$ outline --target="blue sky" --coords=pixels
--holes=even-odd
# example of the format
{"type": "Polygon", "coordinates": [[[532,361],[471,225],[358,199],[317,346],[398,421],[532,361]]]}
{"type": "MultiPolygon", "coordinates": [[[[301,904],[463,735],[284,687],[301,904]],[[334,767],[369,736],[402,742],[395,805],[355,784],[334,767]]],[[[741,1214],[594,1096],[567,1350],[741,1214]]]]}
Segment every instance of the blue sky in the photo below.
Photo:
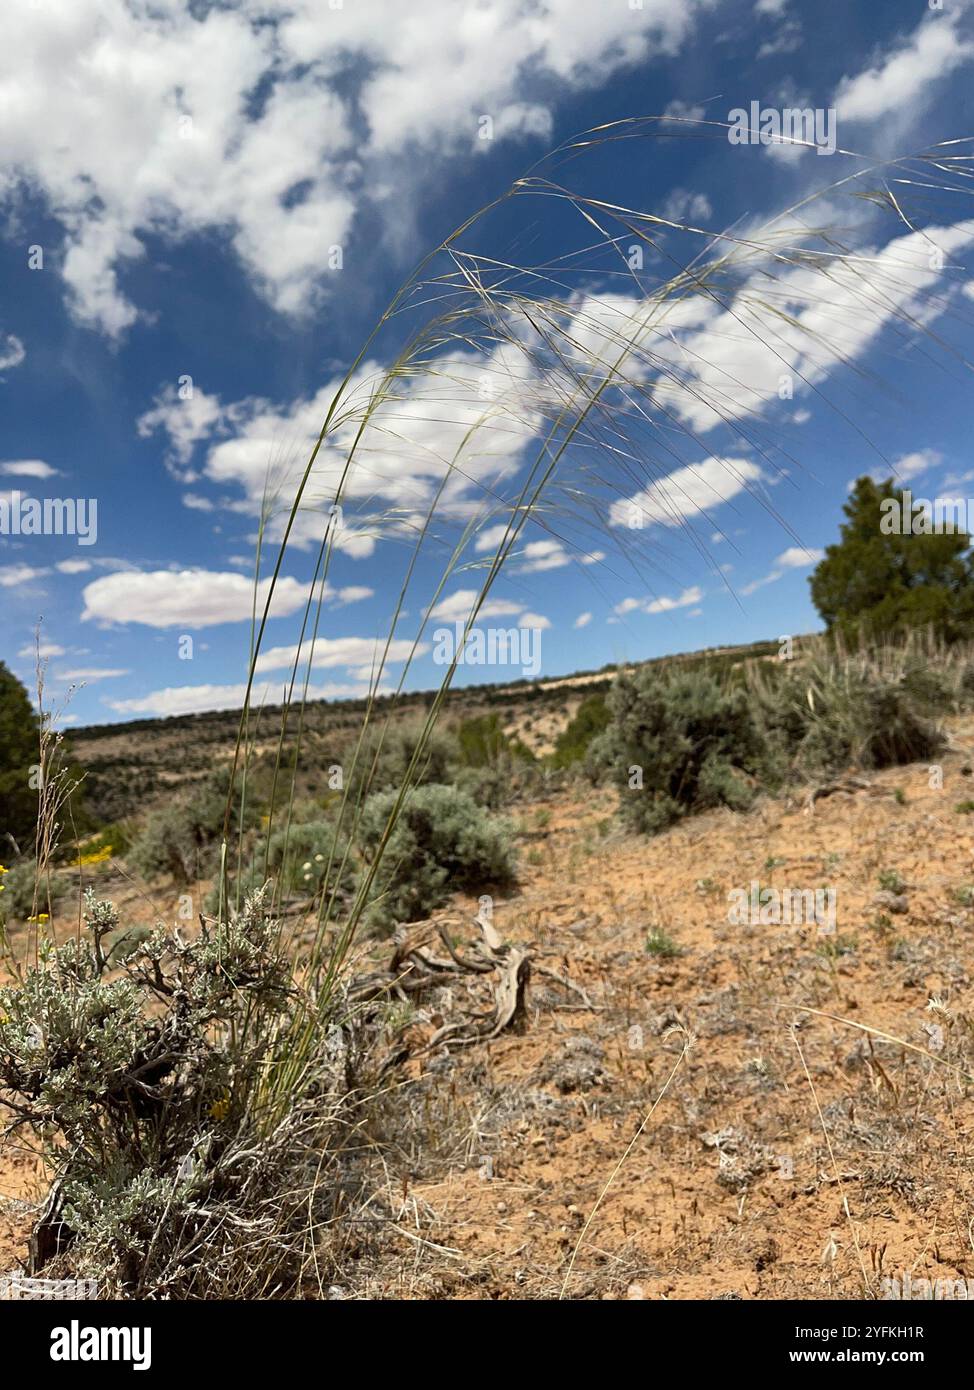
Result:
{"type": "MultiPolygon", "coordinates": [[[[171,0],[12,0],[0,17],[0,132],[5,153],[0,230],[0,496],[96,500],[98,537],[88,546],[69,535],[0,535],[1,658],[29,681],[34,626],[41,615],[49,697],[81,725],[237,705],[246,672],[255,540],[266,478],[280,491],[267,549],[335,388],[381,311],[423,254],[562,142],[591,127],[638,116],[668,119],[537,170],[581,195],[665,219],[635,276],[627,268],[632,232],[605,214],[614,252],[564,198],[521,195],[484,219],[460,243],[485,266],[519,264],[521,296],[544,298],[563,338],[598,360],[634,326],[677,266],[747,244],[720,284],[671,308],[598,420],[568,449],[537,520],[528,522],[481,620],[539,628],[544,675],[817,627],[806,580],[819,550],[835,538],[850,479],[894,470],[922,496],[956,493],[972,480],[968,423],[974,327],[974,222],[960,169],[878,165],[974,131],[974,11],[959,0],[799,4],[797,0],[484,0],[249,0],[221,5],[171,0]],[[762,107],[834,110],[836,154],[790,145],[732,146],[722,123],[755,100],[762,107]],[[799,221],[768,221],[815,192],[799,221]],[[902,214],[859,195],[887,187],[902,214]]],[[[493,342],[482,326],[479,340],[445,342],[438,384],[399,380],[383,436],[369,445],[349,493],[330,571],[311,690],[326,697],[365,692],[377,637],[385,636],[419,517],[485,399],[496,404],[417,566],[385,684],[395,684],[453,538],[472,521],[463,563],[436,599],[432,625],[465,618],[560,385],[550,364],[493,342]]],[[[273,693],[288,677],[341,438],[301,515],[264,645],[261,679],[273,693]]],[[[357,401],[379,377],[430,308],[393,319],[370,350],[357,401]]],[[[427,639],[405,677],[411,689],[439,684],[427,639]]],[[[521,675],[497,666],[459,670],[457,683],[521,675]]]]}

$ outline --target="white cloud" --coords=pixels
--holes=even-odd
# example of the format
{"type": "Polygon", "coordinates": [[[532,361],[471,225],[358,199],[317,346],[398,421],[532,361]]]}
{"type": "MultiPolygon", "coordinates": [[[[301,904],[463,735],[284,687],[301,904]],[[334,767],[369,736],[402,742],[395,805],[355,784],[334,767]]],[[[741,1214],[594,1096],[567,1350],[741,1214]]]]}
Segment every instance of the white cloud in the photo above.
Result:
{"type": "Polygon", "coordinates": [[[774,563],[775,567],[790,568],[803,568],[820,562],[824,556],[824,551],[820,549],[806,549],[802,547],[790,547],[777,557],[774,563]]]}
{"type": "Polygon", "coordinates": [[[592,620],[593,614],[587,611],[579,614],[572,625],[576,629],[581,629],[587,626],[592,620]]]}
{"type": "Polygon", "coordinates": [[[46,479],[57,475],[57,471],[43,460],[16,460],[0,463],[0,473],[12,476],[46,479]]]}
{"type": "MultiPolygon", "coordinates": [[[[307,545],[320,541],[341,486],[342,525],[331,530],[335,547],[355,557],[371,554],[377,535],[419,523],[437,492],[440,515],[459,515],[483,489],[511,472],[542,421],[538,385],[530,355],[516,344],[503,344],[485,355],[458,349],[438,356],[435,373],[405,373],[388,380],[378,362],[365,362],[346,387],[330,433],[319,450],[292,534],[292,544],[307,545]],[[374,393],[383,382],[382,400],[377,406],[374,393]],[[347,462],[354,442],[356,456],[349,467],[347,462]]],[[[232,437],[211,438],[202,475],[213,484],[241,486],[247,508],[256,515],[265,504],[270,480],[274,498],[290,504],[341,382],[337,376],[310,397],[279,406],[257,399],[220,407],[209,428],[232,437]]],[[[498,530],[492,526],[477,541],[483,550],[498,530]]],[[[279,529],[282,517],[278,510],[274,525],[279,529]]]]}
{"type": "Polygon", "coordinates": [[[90,667],[57,673],[57,679],[64,681],[84,681],[88,682],[121,677],[131,674],[129,669],[90,667]]]}
{"type": "Polygon", "coordinates": [[[713,208],[706,194],[693,192],[684,188],[675,188],[668,196],[663,205],[661,215],[668,220],[679,223],[702,224],[713,216],[713,208]]]}
{"type": "MultiPolygon", "coordinates": [[[[786,270],[744,250],[742,273],[726,307],[705,295],[688,296],[668,306],[665,332],[652,325],[656,302],[617,293],[579,296],[565,304],[563,328],[570,351],[589,365],[615,363],[627,347],[626,376],[675,421],[698,433],[756,415],[780,402],[780,381],[787,374],[795,391],[822,383],[835,368],[858,361],[888,325],[936,316],[949,296],[925,304],[924,297],[943,274],[931,266],[931,244],[949,256],[974,242],[974,221],[900,236],[882,248],[831,257],[827,268],[802,264],[786,270]]],[[[520,465],[525,448],[549,416],[561,385],[557,370],[544,378],[511,322],[512,339],[482,354],[457,347],[438,356],[434,373],[403,373],[389,379],[377,361],[365,361],[342,392],[332,429],[318,451],[290,540],[301,547],[321,540],[340,485],[344,524],[333,529],[334,545],[354,557],[372,554],[377,536],[414,533],[438,489],[440,516],[470,519],[479,500],[520,465]],[[350,448],[357,439],[354,461],[346,468],[350,448]]],[[[164,393],[141,421],[141,429],[166,428],[180,463],[205,439],[207,453],[199,475],[216,486],[239,486],[244,497],[229,506],[259,514],[271,488],[274,511],[267,538],[278,539],[283,522],[281,501],[289,502],[341,383],[337,376],[312,395],[279,406],[258,398],[228,404],[204,395],[201,409],[164,393]]],[[[639,493],[649,523],[673,525],[729,499],[762,478],[760,468],[745,459],[713,457],[677,470],[639,493]]],[[[558,568],[569,558],[548,540],[529,542],[526,569],[558,568]]],[[[506,525],[491,524],[474,541],[483,554],[503,540],[506,525]]],[[[626,524],[626,500],[612,505],[612,524],[626,524]]]]}
{"type": "Polygon", "coordinates": [[[24,564],[12,564],[10,565],[0,566],[0,587],[13,587],[24,584],[49,573],[49,569],[36,567],[24,564]]]}
{"type": "MultiPolygon", "coordinates": [[[[161,717],[218,710],[242,708],[246,693],[246,683],[235,684],[170,687],[154,691],[145,696],[125,699],[105,699],[103,703],[120,714],[161,717]]],[[[313,699],[361,698],[369,693],[367,684],[337,684],[309,685],[308,698],[313,699]]],[[[252,705],[280,703],[282,698],[282,688],[276,684],[256,682],[251,693],[252,705]]]]}
{"type": "MultiPolygon", "coordinates": [[[[431,619],[449,622],[466,622],[472,611],[480,591],[472,589],[461,589],[448,596],[435,605],[429,615],[431,619]]],[[[478,621],[493,617],[513,616],[522,611],[524,606],[508,600],[487,598],[478,612],[478,621]]]]}
{"type": "Polygon", "coordinates": [[[52,642],[40,644],[39,652],[33,644],[27,644],[18,651],[18,656],[22,658],[34,659],[39,654],[41,659],[65,656],[66,648],[52,642]]]}
{"type": "Polygon", "coordinates": [[[528,543],[520,553],[524,562],[520,567],[523,572],[541,572],[566,566],[571,563],[571,558],[560,541],[553,539],[545,539],[528,543]]]}
{"type": "Polygon", "coordinates": [[[923,475],[942,462],[942,453],[930,447],[903,455],[893,461],[893,473],[898,481],[904,482],[923,475]]]}
{"type": "Polygon", "coordinates": [[[778,581],[783,576],[783,571],[779,570],[773,570],[770,573],[743,586],[740,591],[741,595],[746,597],[751,595],[761,588],[778,581]]]}
{"type": "MultiPolygon", "coordinates": [[[[795,21],[787,21],[781,25],[777,33],[773,38],[762,43],[757,50],[757,58],[761,59],[780,54],[795,52],[802,45],[802,33],[801,26],[795,21]]],[[[789,148],[789,146],[768,146],[769,153],[774,149],[781,150],[789,148]]]]}
{"type": "Polygon", "coordinates": [[[743,586],[740,591],[742,596],[749,596],[764,587],[780,580],[788,570],[806,568],[819,563],[824,556],[824,549],[807,549],[797,546],[788,548],[776,558],[773,569],[767,574],[743,586]]]}
{"type": "Polygon", "coordinates": [[[87,572],[92,568],[91,562],[85,560],[75,559],[68,559],[57,563],[55,567],[58,572],[69,575],[87,572]]]}
{"type": "MultiPolygon", "coordinates": [[[[911,452],[893,459],[889,465],[878,465],[869,470],[868,475],[874,482],[882,482],[892,477],[895,483],[902,485],[929,472],[943,461],[943,455],[937,450],[931,447],[911,452]]],[[[855,484],[854,478],[847,487],[851,491],[855,484]]]]}
{"type": "Polygon", "coordinates": [[[621,616],[637,610],[650,614],[656,614],[693,606],[699,603],[703,596],[703,590],[698,586],[693,586],[684,589],[678,596],[664,596],[652,599],[627,598],[615,606],[615,613],[621,616]]]}
{"type": "MultiPolygon", "coordinates": [[[[301,644],[300,653],[297,644],[272,648],[259,654],[255,667],[257,674],[278,670],[287,671],[293,667],[297,656],[298,671],[307,667],[309,659],[313,668],[354,667],[360,672],[371,671],[385,655],[386,664],[393,663],[397,664],[409,659],[414,645],[410,639],[392,639],[385,654],[386,638],[345,637],[333,639],[319,638],[313,644],[309,638],[301,644]]],[[[417,657],[429,650],[429,644],[419,644],[416,648],[417,657]]]]}
{"type": "Polygon", "coordinates": [[[683,122],[693,122],[705,119],[706,109],[703,104],[696,104],[678,99],[669,102],[663,113],[665,119],[683,122]]]}
{"type": "Polygon", "coordinates": [[[188,461],[196,444],[212,435],[217,428],[223,428],[228,415],[216,395],[211,395],[194,385],[188,385],[181,395],[180,389],[170,384],[158,394],[152,408],[142,414],[136,423],[139,436],[145,438],[162,429],[169,435],[174,456],[182,465],[188,461]]]}
{"type": "Polygon", "coordinates": [[[653,525],[676,526],[688,520],[696,519],[739,494],[750,484],[757,483],[762,477],[760,468],[755,464],[740,458],[725,459],[711,457],[698,464],[680,468],[654,482],[646,489],[627,499],[618,500],[611,505],[609,515],[610,525],[629,526],[635,509],[642,526],[653,525]]]}
{"type": "Polygon", "coordinates": [[[475,549],[477,553],[494,552],[509,534],[512,528],[507,522],[501,522],[478,532],[475,544],[475,549]]]}
{"type": "Polygon", "coordinates": [[[664,596],[653,600],[644,605],[644,611],[650,614],[660,613],[691,606],[698,603],[703,596],[703,591],[698,585],[683,590],[679,596],[675,597],[664,596]]]}
{"type": "MultiPolygon", "coordinates": [[[[26,350],[21,340],[12,334],[0,335],[0,371],[20,366],[26,358],[26,350]]],[[[2,91],[2,84],[0,84],[0,91],[2,91]]]]}
{"type": "MultiPolygon", "coordinates": [[[[518,543],[513,553],[523,562],[520,567],[522,573],[541,572],[566,566],[576,559],[584,565],[595,564],[605,559],[605,552],[597,550],[575,554],[571,554],[566,550],[563,542],[555,538],[546,538],[524,544],[518,543]]],[[[479,532],[475,544],[475,549],[477,553],[495,552],[509,533],[508,523],[498,523],[479,532]]]]}
{"type": "Polygon", "coordinates": [[[962,3],[954,6],[948,4],[942,12],[930,11],[905,42],[880,57],[874,65],[853,77],[845,76],[832,99],[841,121],[875,121],[892,113],[912,112],[932,99],[934,84],[974,56],[974,43],[959,36],[957,26],[961,13],[966,6],[962,3]]]}
{"type": "MultiPolygon", "coordinates": [[[[857,253],[830,259],[825,281],[821,269],[802,265],[778,271],[772,287],[764,266],[750,274],[725,308],[697,297],[686,302],[687,324],[675,323],[670,340],[654,334],[634,375],[664,374],[654,397],[694,431],[705,432],[720,424],[758,415],[779,401],[780,379],[787,374],[796,392],[821,384],[835,368],[860,360],[890,325],[929,322],[948,307],[949,295],[943,292],[943,270],[935,269],[931,249],[937,247],[947,262],[974,242],[974,219],[948,226],[933,226],[892,239],[880,249],[864,246],[857,253]],[[926,293],[939,286],[936,300],[926,293]]],[[[638,325],[641,310],[635,301],[616,296],[614,338],[638,325]]],[[[610,326],[604,331],[607,343],[614,341],[610,326]]]]}
{"type": "Polygon", "coordinates": [[[310,309],[327,275],[329,247],[349,244],[353,220],[368,191],[384,188],[398,163],[435,170],[432,159],[471,149],[481,114],[492,116],[495,140],[547,134],[551,114],[535,99],[539,86],[562,93],[604,82],[617,69],[678,51],[707,0],[646,0],[638,10],[623,4],[580,6],[576,0],[497,0],[458,11],[454,0],[424,0],[422,7],[388,0],[332,7],[321,0],[239,0],[238,5],[200,6],[181,0],[134,4],[129,0],[73,0],[70,6],[37,6],[25,23],[17,5],[0,9],[5,74],[0,82],[6,164],[64,227],[63,271],[70,305],[79,319],[117,337],[134,323],[138,311],[123,289],[119,272],[144,254],[147,235],[176,239],[216,229],[225,235],[252,282],[273,306],[287,313],[310,309]]]}
{"type": "MultiPolygon", "coordinates": [[[[194,629],[251,618],[254,606],[254,586],[250,579],[234,573],[196,569],[179,571],[124,571],[96,579],[84,588],[82,621],[95,620],[104,623],[138,623],[161,629],[176,626],[194,629]]],[[[285,616],[296,611],[307,601],[309,585],[292,578],[281,577],[275,588],[272,616],[285,616]]],[[[257,610],[259,615],[266,601],[270,580],[265,579],[257,587],[257,610]]]]}

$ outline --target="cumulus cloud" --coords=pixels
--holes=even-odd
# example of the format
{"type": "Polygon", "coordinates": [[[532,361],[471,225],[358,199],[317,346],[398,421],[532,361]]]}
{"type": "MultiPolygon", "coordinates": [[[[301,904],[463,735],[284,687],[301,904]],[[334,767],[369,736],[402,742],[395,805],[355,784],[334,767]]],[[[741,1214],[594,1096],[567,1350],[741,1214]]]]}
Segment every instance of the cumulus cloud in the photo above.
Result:
{"type": "Polygon", "coordinates": [[[0,463],[0,473],[10,476],[40,479],[46,479],[57,475],[57,471],[44,461],[33,459],[29,460],[14,460],[0,463]]]}
{"type": "MultiPolygon", "coordinates": [[[[551,537],[525,543],[520,542],[513,553],[521,559],[521,571],[525,573],[561,568],[576,560],[585,566],[605,560],[605,552],[598,550],[587,552],[569,553],[563,541],[551,537]]],[[[478,553],[495,552],[509,533],[508,523],[498,523],[479,532],[474,548],[478,553]]]]}
{"type": "MultiPolygon", "coordinates": [[[[942,463],[944,457],[937,449],[925,448],[907,453],[894,459],[888,464],[877,465],[870,469],[867,474],[873,481],[878,483],[892,478],[897,485],[902,485],[925,474],[942,463]]],[[[847,486],[849,492],[854,488],[856,479],[862,474],[857,473],[856,478],[851,479],[847,486]]]]}
{"type": "Polygon", "coordinates": [[[676,188],[669,194],[662,207],[662,216],[672,222],[698,224],[706,222],[713,214],[712,204],[706,194],[693,192],[684,188],[676,188]]]}
{"type": "Polygon", "coordinates": [[[152,408],[143,413],[136,422],[138,434],[145,439],[161,429],[168,435],[175,460],[184,464],[189,460],[196,444],[212,435],[215,430],[224,428],[229,415],[217,396],[209,394],[191,383],[186,383],[182,389],[169,383],[157,396],[152,408]]]}
{"type": "MultiPolygon", "coordinates": [[[[480,591],[472,589],[461,589],[448,596],[435,605],[429,615],[431,619],[450,622],[466,622],[472,611],[480,591]]],[[[478,614],[478,621],[495,617],[513,616],[523,611],[524,605],[502,599],[488,598],[481,607],[478,614]]]]}
{"type": "MultiPolygon", "coordinates": [[[[461,349],[439,355],[435,373],[406,374],[388,381],[379,362],[365,362],[347,385],[332,429],[319,449],[290,540],[298,546],[318,543],[329,525],[335,548],[355,557],[371,555],[378,535],[418,525],[435,494],[441,515],[460,515],[485,486],[512,472],[542,421],[538,382],[532,375],[529,356],[514,344],[504,344],[483,355],[461,349]],[[336,504],[343,509],[334,525],[329,519],[336,504]],[[382,399],[377,406],[374,392],[384,380],[382,399]]],[[[203,437],[208,440],[200,477],[221,487],[238,486],[244,494],[240,506],[257,515],[269,494],[290,504],[341,381],[335,376],[311,396],[278,405],[257,398],[226,404],[209,396],[204,410],[166,394],[139,422],[144,433],[165,429],[182,463],[203,437]]],[[[275,538],[282,520],[279,512],[268,533],[275,538]]]]}
{"type": "MultiPolygon", "coordinates": [[[[312,668],[355,667],[359,672],[372,671],[385,656],[386,664],[397,664],[409,659],[415,645],[408,639],[393,639],[386,650],[386,638],[345,637],[332,639],[318,638],[314,643],[309,639],[304,641],[299,649],[297,644],[276,647],[260,653],[254,667],[258,674],[278,670],[285,671],[293,668],[296,657],[299,670],[311,664],[312,668]]],[[[421,655],[429,650],[429,644],[419,643],[414,654],[421,655]]]]}
{"type": "Polygon", "coordinates": [[[577,629],[581,629],[587,626],[592,620],[593,616],[591,612],[586,611],[579,614],[574,621],[573,628],[577,629]]]}
{"type": "MultiPolygon", "coordinates": [[[[591,369],[616,364],[626,348],[626,378],[672,419],[697,434],[761,414],[779,403],[783,377],[796,393],[823,382],[835,368],[858,362],[889,326],[933,319],[949,302],[931,247],[949,257],[974,243],[974,221],[893,238],[887,245],[829,259],[827,295],[820,270],[804,264],[784,269],[761,260],[742,268],[725,306],[709,296],[688,296],[668,307],[665,334],[652,324],[656,301],[618,293],[578,296],[565,302],[563,324],[567,351],[591,369]]],[[[365,361],[346,386],[330,432],[318,452],[292,535],[292,544],[309,546],[321,539],[337,499],[344,519],[331,529],[335,547],[353,556],[368,556],[383,533],[414,534],[435,494],[441,517],[469,517],[488,491],[516,471],[558,397],[562,367],[545,376],[515,335],[484,354],[455,347],[436,358],[436,372],[405,373],[389,380],[378,361],[365,361]]],[[[238,487],[244,496],[231,506],[257,514],[266,500],[270,476],[275,498],[290,500],[340,385],[337,376],[310,395],[282,405],[256,399],[225,403],[204,393],[198,405],[165,392],[139,422],[143,431],[165,428],[180,461],[205,439],[200,478],[222,488],[238,487]]],[[[611,522],[625,525],[631,502],[643,506],[646,524],[672,525],[730,499],[762,477],[757,465],[744,459],[711,457],[655,481],[634,497],[612,504],[611,522]]],[[[548,539],[530,542],[524,568],[553,569],[569,563],[567,552],[548,539]]],[[[488,526],[474,541],[479,553],[497,546],[507,530],[503,522],[488,526]]],[[[283,517],[278,512],[267,535],[276,540],[283,517]]]]}
{"type": "Polygon", "coordinates": [[[950,282],[941,266],[974,245],[974,219],[896,236],[880,248],[865,245],[853,253],[830,257],[827,283],[820,270],[804,264],[786,268],[765,262],[742,273],[736,291],[725,295],[726,305],[704,295],[687,297],[667,312],[667,335],[652,329],[655,302],[617,293],[582,297],[572,304],[572,335],[579,343],[579,357],[609,365],[617,360],[623,347],[639,334],[640,346],[628,359],[626,373],[634,383],[652,383],[652,398],[696,434],[762,414],[779,403],[783,377],[795,393],[821,385],[836,368],[860,361],[887,329],[932,322],[950,303],[950,282]]]}
{"type": "Polygon", "coordinates": [[[49,573],[49,569],[23,564],[0,565],[0,587],[13,587],[30,582],[49,573]]]}
{"type": "Polygon", "coordinates": [[[894,460],[892,466],[894,477],[901,482],[909,481],[926,473],[941,463],[943,456],[938,450],[929,448],[908,453],[894,460]]]}
{"type": "MultiPolygon", "coordinates": [[[[235,573],[190,569],[179,571],[125,571],[104,576],[88,584],[83,591],[84,607],[81,620],[112,624],[137,623],[161,629],[177,626],[194,629],[251,618],[255,602],[253,581],[235,573]]],[[[296,611],[308,601],[309,585],[293,578],[281,577],[276,584],[271,616],[285,616],[296,611]]],[[[260,612],[266,602],[270,580],[265,578],[257,587],[257,605],[260,612]]]]}
{"type": "MultiPolygon", "coordinates": [[[[246,683],[231,684],[208,684],[158,689],[144,696],[120,699],[105,699],[103,703],[120,714],[159,717],[242,708],[246,694],[246,683]]],[[[359,683],[310,685],[308,692],[309,699],[330,699],[361,698],[369,693],[367,685],[359,683]]],[[[282,691],[278,685],[257,682],[251,692],[252,704],[256,707],[281,701],[282,691]]]]}
{"type": "Polygon", "coordinates": [[[655,524],[672,527],[700,517],[736,496],[751,484],[758,482],[762,476],[759,466],[747,460],[738,458],[726,459],[711,457],[698,464],[681,468],[655,481],[647,488],[626,499],[619,499],[612,504],[609,514],[610,525],[619,526],[647,526],[655,524]]]}
{"type": "Polygon", "coordinates": [[[524,611],[518,616],[517,623],[519,627],[543,630],[549,630],[551,627],[551,622],[546,616],[528,611],[524,611]]]}
{"type": "Polygon", "coordinates": [[[775,562],[775,567],[790,568],[803,568],[820,562],[824,556],[824,551],[820,549],[808,549],[796,546],[788,548],[778,556],[775,562]]]}
{"type": "Polygon", "coordinates": [[[616,605],[615,610],[616,614],[621,616],[637,610],[650,614],[656,614],[693,606],[699,603],[703,596],[703,590],[698,586],[692,586],[684,589],[678,596],[664,596],[652,599],[628,598],[616,605]]]}
{"type": "Polygon", "coordinates": [[[705,105],[688,102],[680,99],[673,99],[666,107],[663,114],[665,119],[684,122],[692,122],[699,121],[705,118],[706,110],[705,105]]]}
{"type": "Polygon", "coordinates": [[[932,99],[935,84],[974,56],[974,42],[959,35],[959,22],[966,4],[946,5],[944,11],[930,11],[907,39],[879,57],[872,66],[852,77],[846,76],[839,85],[833,100],[840,120],[873,122],[891,114],[914,113],[932,99]]]}
{"type": "Polygon", "coordinates": [[[545,539],[527,543],[520,552],[523,562],[521,567],[524,572],[540,572],[563,567],[571,563],[571,558],[560,541],[553,539],[545,539]]]}
{"type": "Polygon", "coordinates": [[[787,571],[797,569],[806,568],[819,563],[824,558],[824,549],[809,549],[797,546],[790,547],[777,556],[772,570],[767,574],[744,585],[740,591],[742,596],[749,596],[766,586],[776,582],[782,578],[787,571]]]}
{"type": "Polygon", "coordinates": [[[63,656],[66,652],[65,648],[53,642],[40,643],[39,649],[32,644],[27,644],[18,651],[18,657],[32,659],[39,655],[41,659],[52,658],[63,656]]]}
{"type": "Polygon", "coordinates": [[[118,337],[139,315],[124,288],[124,269],[144,255],[147,236],[177,238],[217,229],[225,235],[251,281],[275,308],[288,313],[307,309],[328,279],[329,248],[345,245],[365,192],[393,162],[417,151],[434,156],[471,148],[482,114],[492,117],[494,140],[547,135],[551,114],[536,98],[536,87],[565,91],[605,81],[615,69],[678,51],[706,0],[647,0],[639,7],[577,4],[577,0],[499,0],[458,13],[454,0],[428,0],[420,7],[389,0],[333,7],[318,0],[243,0],[235,6],[203,6],[180,0],[151,5],[117,0],[73,0],[70,6],[37,6],[26,24],[17,5],[0,9],[5,165],[42,197],[64,230],[62,272],[76,318],[118,337]]]}

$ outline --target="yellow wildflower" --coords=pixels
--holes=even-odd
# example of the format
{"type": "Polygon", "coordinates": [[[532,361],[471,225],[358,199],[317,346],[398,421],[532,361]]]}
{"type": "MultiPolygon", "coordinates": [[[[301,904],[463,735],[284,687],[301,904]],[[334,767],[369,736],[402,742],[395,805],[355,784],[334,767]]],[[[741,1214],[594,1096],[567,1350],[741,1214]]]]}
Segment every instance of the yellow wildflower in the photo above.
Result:
{"type": "Polygon", "coordinates": [[[111,858],[113,849],[112,845],[107,845],[100,849],[92,852],[86,855],[79,855],[78,862],[78,866],[85,866],[105,862],[111,858]]]}
{"type": "Polygon", "coordinates": [[[230,1098],[228,1092],[225,1092],[223,1096],[212,1104],[209,1110],[209,1117],[217,1121],[221,1121],[226,1118],[229,1111],[230,1098]]]}

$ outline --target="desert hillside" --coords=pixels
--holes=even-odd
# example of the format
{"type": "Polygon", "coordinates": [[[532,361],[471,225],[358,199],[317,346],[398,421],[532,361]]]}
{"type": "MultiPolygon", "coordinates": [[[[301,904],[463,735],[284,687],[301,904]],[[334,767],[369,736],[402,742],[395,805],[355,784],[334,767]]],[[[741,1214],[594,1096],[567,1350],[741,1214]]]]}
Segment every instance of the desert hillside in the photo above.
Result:
{"type": "MultiPolygon", "coordinates": [[[[493,899],[496,931],[531,958],[523,1015],[496,1036],[470,1046],[428,1045],[448,1019],[484,1005],[479,977],[436,988],[384,1021],[398,1056],[383,1099],[363,1121],[356,1171],[321,1250],[331,1297],[352,1298],[579,1298],[636,1299],[881,1297],[884,1277],[969,1278],[974,1272],[969,1218],[974,1167],[970,1103],[974,913],[974,821],[969,800],[974,718],[950,718],[941,787],[924,762],[838,777],[759,799],[746,812],[708,811],[649,838],[628,833],[613,819],[614,795],[563,786],[516,807],[519,884],[493,899]],[[729,893],[763,886],[827,883],[836,887],[836,928],[729,923],[729,893]]],[[[32,1212],[44,1191],[34,1159],[15,1131],[3,1145],[0,1268],[24,1257],[32,1212]]],[[[173,915],[177,895],[158,884],[150,894],[115,861],[99,867],[99,892],[113,898],[129,923],[173,915]]],[[[461,955],[478,936],[476,899],[459,895],[436,913],[461,955]]],[[[354,964],[359,973],[383,965],[393,945],[374,940],[361,946],[354,964]]]]}

